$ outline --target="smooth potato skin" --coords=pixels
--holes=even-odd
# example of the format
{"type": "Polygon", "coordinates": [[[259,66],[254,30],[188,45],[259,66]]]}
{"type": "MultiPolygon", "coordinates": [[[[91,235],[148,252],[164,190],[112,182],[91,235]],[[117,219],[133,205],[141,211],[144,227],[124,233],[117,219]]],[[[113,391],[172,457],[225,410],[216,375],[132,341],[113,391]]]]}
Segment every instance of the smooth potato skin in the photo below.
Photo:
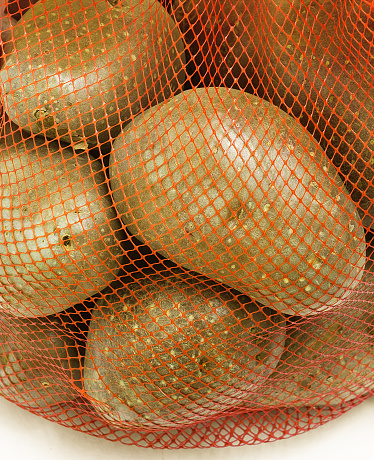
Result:
{"type": "Polygon", "coordinates": [[[0,174],[0,261],[0,307],[16,316],[36,317],[57,313],[101,291],[115,278],[120,268],[123,254],[119,241],[122,237],[121,226],[112,205],[101,164],[84,154],[77,156],[71,147],[62,148],[55,142],[44,144],[43,139],[14,141],[11,135],[1,143],[0,174]]]}
{"type": "Polygon", "coordinates": [[[52,317],[28,319],[24,318],[13,318],[3,315],[0,321],[0,394],[27,409],[40,409],[45,410],[62,403],[71,402],[80,395],[79,391],[82,387],[81,361],[82,355],[82,350],[61,323],[52,317]]]}
{"type": "Polygon", "coordinates": [[[28,10],[13,29],[14,52],[8,55],[0,75],[3,105],[10,118],[23,129],[52,138],[59,138],[74,145],[75,149],[85,149],[107,141],[120,132],[119,124],[128,120],[140,110],[175,93],[184,81],[184,46],[174,22],[159,3],[155,0],[125,0],[112,7],[108,1],[77,0],[67,3],[63,0],[46,0],[38,3],[28,10]]]}
{"type": "Polygon", "coordinates": [[[281,312],[305,315],[338,303],[361,279],[365,262],[364,232],[357,213],[333,166],[326,160],[313,139],[297,122],[264,100],[232,90],[212,88],[186,91],[168,102],[140,114],[114,142],[109,167],[110,184],[115,205],[124,223],[132,234],[175,262],[224,283],[281,312]]]}
{"type": "Polygon", "coordinates": [[[98,414],[107,421],[120,422],[129,427],[167,428],[187,425],[217,417],[223,412],[239,406],[244,397],[254,390],[274,369],[283,350],[285,321],[281,316],[266,308],[261,310],[246,296],[235,297],[229,290],[218,286],[210,287],[196,279],[176,276],[169,272],[162,275],[152,274],[145,278],[135,280],[131,279],[122,288],[98,301],[98,308],[94,309],[88,336],[83,376],[85,389],[98,414]]]}
{"type": "Polygon", "coordinates": [[[212,85],[233,87],[255,93],[278,106],[294,117],[313,134],[332,160],[342,176],[353,200],[358,204],[364,225],[370,228],[374,217],[373,152],[372,132],[374,128],[373,108],[374,98],[372,79],[374,72],[373,24],[371,3],[366,0],[333,1],[329,0],[279,0],[261,1],[253,3],[240,0],[221,0],[220,11],[226,11],[226,16],[215,11],[209,0],[174,0],[172,9],[174,16],[182,31],[196,65],[196,74],[200,73],[206,86],[212,85]]]}

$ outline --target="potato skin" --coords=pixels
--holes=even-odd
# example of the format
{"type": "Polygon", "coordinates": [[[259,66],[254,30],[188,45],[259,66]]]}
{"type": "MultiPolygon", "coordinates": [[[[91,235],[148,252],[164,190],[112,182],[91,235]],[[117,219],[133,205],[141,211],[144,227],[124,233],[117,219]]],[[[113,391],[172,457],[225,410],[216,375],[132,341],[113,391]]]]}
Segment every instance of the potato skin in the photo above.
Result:
{"type": "Polygon", "coordinates": [[[113,208],[101,164],[84,153],[78,156],[71,148],[62,148],[55,142],[44,144],[42,139],[18,141],[8,144],[13,141],[11,135],[1,142],[0,176],[1,185],[0,190],[0,307],[16,316],[36,317],[59,312],[104,289],[116,276],[120,268],[123,252],[119,242],[122,236],[120,223],[113,208]]]}
{"type": "Polygon", "coordinates": [[[174,22],[159,3],[155,0],[125,0],[112,7],[108,1],[76,0],[67,3],[59,0],[48,0],[39,2],[27,11],[13,30],[14,52],[9,54],[0,75],[3,105],[10,118],[23,129],[52,138],[56,137],[73,144],[76,149],[90,148],[109,139],[120,132],[119,123],[127,121],[142,108],[168,97],[179,89],[184,79],[184,46],[174,22]]]}
{"type": "Polygon", "coordinates": [[[79,396],[82,385],[81,362],[83,350],[58,320],[52,317],[46,318],[13,318],[3,315],[0,321],[0,394],[27,409],[40,409],[45,410],[62,403],[72,401],[79,396]]]}
{"type": "Polygon", "coordinates": [[[153,274],[141,279],[131,280],[116,292],[105,296],[93,314],[88,336],[83,376],[85,389],[99,415],[108,421],[119,422],[132,427],[162,428],[182,426],[217,417],[224,411],[240,406],[242,399],[270,374],[276,365],[283,350],[285,319],[270,309],[260,309],[246,296],[241,295],[237,298],[227,289],[221,286],[207,285],[196,279],[177,276],[170,272],[162,275],[153,274]]]}
{"type": "Polygon", "coordinates": [[[287,339],[286,346],[287,350],[281,358],[277,368],[263,387],[258,389],[257,394],[250,397],[247,404],[250,409],[286,406],[290,407],[331,405],[336,406],[367,394],[374,389],[374,353],[372,341],[373,331],[373,301],[369,303],[355,303],[352,309],[347,308],[342,314],[331,315],[326,318],[322,318],[313,324],[304,324],[287,339]],[[365,309],[371,311],[371,318],[367,313],[365,309]],[[352,311],[355,319],[351,319],[352,311]]]}
{"type": "Polygon", "coordinates": [[[201,72],[207,87],[214,82],[218,86],[225,85],[256,93],[280,107],[295,118],[312,133],[330,157],[344,179],[346,187],[359,207],[363,223],[367,228],[372,225],[374,213],[373,199],[374,193],[373,143],[371,137],[374,126],[373,109],[374,95],[372,81],[374,71],[373,22],[370,3],[364,0],[335,1],[327,0],[274,0],[252,3],[247,1],[221,0],[220,10],[230,14],[222,15],[211,7],[205,12],[205,5],[211,1],[185,0],[174,0],[172,11],[198,67],[196,73],[201,72]],[[212,61],[218,68],[208,71],[212,61]],[[213,55],[203,61],[209,52],[213,55]]]}
{"type": "Polygon", "coordinates": [[[316,406],[336,406],[356,400],[360,397],[367,397],[374,389],[374,354],[373,345],[367,344],[362,348],[345,351],[331,360],[326,360],[313,367],[296,369],[292,373],[276,372],[270,376],[266,386],[259,388],[257,394],[245,405],[252,410],[264,410],[270,408],[316,406]]]}
{"type": "Polygon", "coordinates": [[[132,234],[178,264],[224,283],[281,312],[306,315],[335,304],[347,294],[347,287],[354,288],[362,277],[365,258],[364,232],[355,208],[334,168],[324,157],[313,138],[294,120],[264,100],[232,90],[211,88],[186,91],[166,103],[140,114],[114,142],[109,167],[110,184],[115,205],[124,223],[132,234]]]}
{"type": "Polygon", "coordinates": [[[300,0],[271,0],[263,11],[263,15],[258,24],[263,26],[260,32],[262,46],[260,74],[267,92],[265,97],[298,119],[317,139],[344,179],[345,185],[359,208],[365,227],[372,226],[374,211],[373,201],[374,195],[373,143],[372,136],[374,125],[373,111],[374,103],[372,46],[366,34],[372,35],[366,17],[365,32],[354,13],[361,9],[360,15],[368,14],[369,6],[362,1],[300,0]]]}
{"type": "Polygon", "coordinates": [[[248,407],[252,409],[284,406],[285,407],[318,406],[336,406],[369,394],[374,388],[374,347],[373,343],[374,327],[374,312],[373,273],[367,271],[362,282],[349,295],[336,311],[328,312],[312,319],[308,318],[289,327],[284,351],[274,372],[256,394],[248,398],[248,407]]]}

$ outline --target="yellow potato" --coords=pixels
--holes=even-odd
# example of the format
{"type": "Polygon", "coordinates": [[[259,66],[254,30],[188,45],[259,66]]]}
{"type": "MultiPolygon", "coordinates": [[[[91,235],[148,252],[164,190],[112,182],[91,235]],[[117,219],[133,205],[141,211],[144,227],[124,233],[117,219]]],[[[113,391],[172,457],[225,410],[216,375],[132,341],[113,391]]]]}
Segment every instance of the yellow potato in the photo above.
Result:
{"type": "Polygon", "coordinates": [[[164,256],[185,267],[220,281],[281,312],[304,315],[335,305],[347,295],[347,289],[357,285],[363,274],[366,243],[355,207],[334,168],[324,156],[314,140],[300,124],[262,99],[225,88],[203,88],[184,92],[165,103],[139,114],[114,142],[110,161],[109,174],[114,203],[122,220],[131,233],[164,256]]]}

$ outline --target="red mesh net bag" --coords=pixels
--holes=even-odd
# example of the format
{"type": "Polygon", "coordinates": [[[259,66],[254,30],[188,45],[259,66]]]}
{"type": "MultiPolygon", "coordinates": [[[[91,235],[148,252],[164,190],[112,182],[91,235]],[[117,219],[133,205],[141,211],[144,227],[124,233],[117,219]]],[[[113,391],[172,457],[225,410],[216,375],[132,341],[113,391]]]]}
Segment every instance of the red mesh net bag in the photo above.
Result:
{"type": "Polygon", "coordinates": [[[17,0],[1,5],[0,273],[0,394],[19,406],[52,421],[95,436],[122,443],[155,448],[222,447],[268,442],[302,433],[330,421],[374,394],[373,174],[373,64],[372,59],[374,12],[368,0],[333,1],[295,0],[177,0],[160,2],[156,0],[17,0]]]}

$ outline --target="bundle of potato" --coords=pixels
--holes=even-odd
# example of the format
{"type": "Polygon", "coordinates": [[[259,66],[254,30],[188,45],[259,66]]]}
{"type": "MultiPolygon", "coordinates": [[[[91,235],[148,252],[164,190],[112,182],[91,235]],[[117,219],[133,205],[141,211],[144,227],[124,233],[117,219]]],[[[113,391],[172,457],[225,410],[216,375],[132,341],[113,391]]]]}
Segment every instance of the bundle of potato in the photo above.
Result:
{"type": "Polygon", "coordinates": [[[258,52],[259,46],[258,22],[260,15],[257,9],[259,5],[257,2],[245,0],[173,0],[170,10],[173,18],[181,30],[190,58],[188,62],[188,69],[193,81],[198,82],[202,81],[208,86],[212,85],[243,88],[250,92],[250,81],[256,89],[259,82],[256,73],[259,60],[258,52]]]}
{"type": "Polygon", "coordinates": [[[262,10],[263,14],[258,26],[262,45],[260,74],[267,93],[265,97],[289,112],[312,132],[345,180],[345,185],[359,208],[362,216],[364,225],[368,227],[372,225],[374,213],[373,158],[374,142],[372,138],[374,123],[373,113],[374,95],[373,79],[374,71],[371,55],[372,46],[365,37],[365,33],[358,33],[364,28],[372,35],[368,27],[369,15],[369,5],[364,1],[351,0],[347,1],[315,0],[270,0],[262,10]],[[366,14],[366,24],[362,24],[362,14],[366,14]]]}
{"type": "Polygon", "coordinates": [[[122,239],[121,226],[112,205],[101,164],[84,154],[77,156],[71,148],[60,148],[57,142],[43,143],[43,140],[23,140],[9,135],[0,144],[0,296],[0,307],[16,316],[44,316],[61,311],[102,290],[115,278],[120,268],[123,251],[117,238],[122,239]]]}
{"type": "Polygon", "coordinates": [[[364,231],[360,224],[354,203],[350,199],[335,169],[328,161],[311,136],[293,119],[264,100],[237,91],[220,88],[201,89],[184,92],[165,103],[139,114],[115,141],[110,159],[109,175],[114,202],[119,214],[131,233],[164,256],[183,266],[224,283],[281,312],[304,315],[335,305],[358,283],[362,276],[365,259],[364,231]]]}
{"type": "Polygon", "coordinates": [[[273,371],[284,348],[285,322],[282,316],[265,307],[261,309],[246,296],[236,297],[232,291],[218,285],[214,286],[192,278],[177,276],[172,271],[161,274],[152,274],[136,280],[130,278],[123,280],[123,285],[97,301],[98,308],[94,310],[88,335],[83,377],[85,389],[93,406],[104,419],[113,422],[120,422],[132,427],[167,428],[194,423],[218,416],[223,412],[240,405],[243,399],[273,371]]]}
{"type": "Polygon", "coordinates": [[[126,121],[143,108],[168,97],[179,89],[184,79],[184,46],[174,22],[157,0],[124,0],[119,2],[84,0],[44,0],[37,3],[24,14],[12,31],[13,52],[8,55],[0,75],[0,84],[3,105],[10,119],[26,130],[52,138],[58,137],[65,141],[73,143],[75,149],[83,149],[106,141],[120,132],[119,123],[126,121]]]}
{"type": "Polygon", "coordinates": [[[67,329],[55,318],[36,318],[32,319],[20,318],[13,318],[3,315],[0,321],[0,395],[28,409],[41,409],[45,410],[59,404],[72,401],[79,396],[82,387],[81,360],[83,351],[80,344],[75,341],[67,329]]]}

